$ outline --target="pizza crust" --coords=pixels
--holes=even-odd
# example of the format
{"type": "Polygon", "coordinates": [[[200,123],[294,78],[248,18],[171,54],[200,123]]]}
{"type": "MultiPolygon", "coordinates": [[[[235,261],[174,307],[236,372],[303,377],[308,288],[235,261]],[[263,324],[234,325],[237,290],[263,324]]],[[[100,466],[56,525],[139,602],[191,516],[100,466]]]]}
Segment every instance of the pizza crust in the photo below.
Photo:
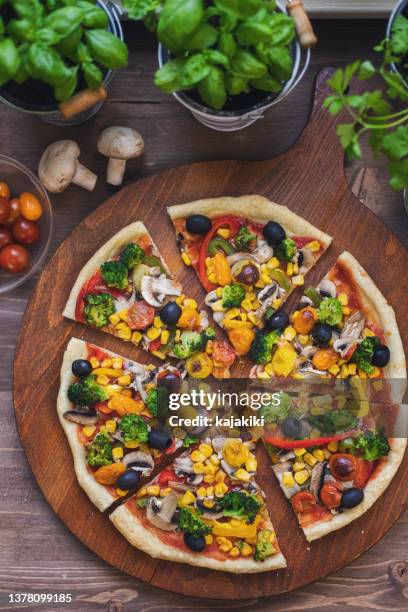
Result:
{"type": "Polygon", "coordinates": [[[63,416],[65,412],[72,410],[72,406],[68,399],[67,395],[69,386],[75,379],[71,369],[72,362],[77,359],[85,359],[87,356],[87,344],[83,341],[72,337],[65,352],[61,369],[61,383],[57,401],[57,413],[62,427],[67,437],[72,453],[74,463],[74,467],[78,482],[81,487],[99,510],[103,511],[111,505],[115,498],[107,489],[106,487],[98,483],[88,469],[86,458],[85,448],[78,439],[77,430],[77,424],[67,421],[63,416]]]}
{"type": "MultiPolygon", "coordinates": [[[[354,280],[360,292],[360,298],[365,309],[376,314],[378,319],[391,354],[390,362],[386,368],[384,368],[385,378],[406,378],[407,374],[406,369],[406,361],[401,338],[398,328],[394,311],[374,282],[353,255],[346,251],[339,256],[338,261],[341,264],[347,269],[354,280]]],[[[401,401],[400,397],[397,401],[401,401]]]]}
{"type": "Polygon", "coordinates": [[[239,197],[226,197],[203,199],[180,205],[171,206],[167,210],[170,217],[173,221],[180,218],[185,218],[192,214],[203,214],[211,218],[227,214],[248,218],[256,222],[263,223],[272,220],[282,225],[292,235],[304,236],[319,240],[327,249],[331,243],[332,237],[317,228],[285,206],[274,203],[264,197],[256,195],[248,195],[239,197]]]}
{"type": "Polygon", "coordinates": [[[233,573],[257,573],[286,567],[286,561],[282,553],[271,556],[261,563],[248,558],[228,559],[224,561],[205,556],[205,553],[190,553],[166,544],[155,535],[143,526],[137,516],[128,509],[126,505],[123,505],[110,514],[110,519],[123,536],[127,539],[130,544],[154,558],[158,558],[205,568],[233,573]]]}
{"type": "MultiPolygon", "coordinates": [[[[102,264],[108,260],[116,256],[123,248],[126,245],[133,241],[137,241],[142,235],[148,235],[156,252],[159,253],[157,248],[148,231],[144,224],[139,221],[131,224],[125,227],[114,235],[111,239],[98,249],[98,250],[85,265],[80,272],[72,289],[63,313],[64,317],[75,320],[76,303],[81,290],[84,285],[99,269],[102,264]]],[[[161,262],[170,278],[173,278],[167,266],[159,254],[161,262]]]]}
{"type": "Polygon", "coordinates": [[[390,440],[391,449],[389,453],[385,464],[373,479],[370,480],[364,490],[364,499],[361,504],[340,514],[334,515],[331,520],[317,522],[303,529],[305,536],[309,542],[322,537],[347,525],[365,513],[383,493],[396,473],[404,455],[408,440],[401,438],[390,440]]]}

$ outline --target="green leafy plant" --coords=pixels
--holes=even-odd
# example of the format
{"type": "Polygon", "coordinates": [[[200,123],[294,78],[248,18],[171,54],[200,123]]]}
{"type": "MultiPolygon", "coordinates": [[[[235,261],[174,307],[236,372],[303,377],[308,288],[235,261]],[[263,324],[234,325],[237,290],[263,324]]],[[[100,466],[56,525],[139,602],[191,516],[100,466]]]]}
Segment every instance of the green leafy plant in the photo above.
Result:
{"type": "Polygon", "coordinates": [[[0,5],[8,18],[0,17],[0,87],[12,80],[22,85],[29,77],[46,83],[52,87],[56,101],[64,101],[70,99],[77,90],[81,75],[88,87],[94,89],[102,84],[104,77],[103,69],[116,69],[127,65],[128,53],[126,44],[107,30],[109,24],[106,12],[96,5],[96,0],[0,0],[0,5]]]}
{"type": "Polygon", "coordinates": [[[289,46],[295,36],[294,22],[290,16],[277,11],[274,0],[215,0],[208,2],[201,0],[123,0],[130,17],[136,19],[144,19],[148,28],[156,31],[160,41],[171,54],[171,59],[155,73],[155,84],[166,93],[196,89],[205,105],[217,110],[223,109],[229,97],[256,89],[269,93],[278,93],[292,74],[293,65],[289,46]]]}
{"type": "Polygon", "coordinates": [[[377,68],[369,61],[358,60],[336,71],[328,83],[333,93],[325,99],[323,104],[333,116],[345,109],[352,118],[352,122],[338,125],[337,132],[341,143],[350,159],[361,159],[362,155],[360,140],[364,134],[369,133],[371,147],[375,155],[383,154],[387,158],[391,185],[396,190],[402,189],[408,186],[408,89],[401,74],[392,69],[391,64],[396,64],[402,72],[407,69],[408,43],[408,19],[401,15],[396,18],[392,28],[391,39],[386,39],[373,49],[382,54],[382,62],[377,68]],[[359,94],[350,93],[349,89],[353,76],[362,81],[368,81],[375,76],[381,77],[386,90],[376,89],[359,94]],[[393,100],[404,104],[403,110],[395,110],[392,105],[393,100]]]}

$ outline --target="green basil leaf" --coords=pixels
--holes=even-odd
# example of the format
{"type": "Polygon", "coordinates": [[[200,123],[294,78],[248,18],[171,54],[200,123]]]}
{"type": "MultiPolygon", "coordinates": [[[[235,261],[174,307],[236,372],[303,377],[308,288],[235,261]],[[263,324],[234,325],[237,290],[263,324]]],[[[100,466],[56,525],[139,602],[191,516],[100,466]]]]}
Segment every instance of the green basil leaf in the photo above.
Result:
{"type": "Polygon", "coordinates": [[[220,65],[229,68],[229,61],[228,57],[219,51],[215,49],[206,49],[203,51],[203,55],[208,62],[216,65],[220,65]]]}
{"type": "Polygon", "coordinates": [[[198,88],[199,94],[206,105],[216,110],[222,109],[227,100],[227,94],[225,84],[225,79],[223,70],[215,66],[211,66],[208,75],[199,83],[198,88]]]}
{"type": "Polygon", "coordinates": [[[20,63],[20,58],[18,50],[14,42],[10,38],[5,38],[0,41],[0,86],[2,86],[15,76],[18,71],[20,63]]]}
{"type": "Polygon", "coordinates": [[[292,75],[293,66],[292,57],[288,47],[271,47],[268,51],[268,64],[270,73],[281,81],[287,81],[292,75]]]}
{"type": "Polygon", "coordinates": [[[44,14],[44,8],[39,0],[11,0],[11,5],[15,12],[19,17],[24,18],[36,23],[43,18],[44,14]]]}
{"type": "Polygon", "coordinates": [[[3,17],[0,16],[0,35],[4,35],[6,30],[4,22],[3,17]]]}
{"type": "MultiPolygon", "coordinates": [[[[82,45],[81,41],[83,33],[82,27],[78,26],[70,35],[62,39],[56,48],[63,55],[73,61],[77,61],[76,60],[77,53],[80,45],[82,45]]],[[[93,60],[90,56],[89,61],[93,60]]]]}
{"type": "Polygon", "coordinates": [[[186,41],[191,37],[202,21],[204,14],[204,4],[203,0],[167,0],[160,14],[158,23],[157,32],[158,37],[161,43],[171,51],[178,52],[185,49],[186,41]]]}
{"type": "Polygon", "coordinates": [[[69,78],[71,73],[67,66],[65,65],[60,56],[54,49],[34,42],[29,48],[27,56],[27,65],[30,75],[36,79],[43,81],[55,87],[61,84],[69,78]]]}
{"type": "Polygon", "coordinates": [[[186,44],[189,50],[201,50],[205,48],[210,47],[216,44],[218,37],[218,32],[214,27],[206,23],[202,23],[194,33],[188,40],[186,44]]]}
{"type": "Polygon", "coordinates": [[[221,33],[232,33],[237,26],[238,21],[238,17],[232,14],[228,13],[221,13],[219,19],[218,28],[221,33]]]}
{"type": "Polygon", "coordinates": [[[241,19],[247,19],[253,15],[263,7],[263,0],[213,0],[216,7],[220,9],[241,19]]]}
{"type": "Polygon", "coordinates": [[[108,31],[95,29],[96,30],[87,30],[85,33],[87,44],[91,54],[95,60],[104,66],[111,69],[117,69],[126,66],[128,62],[128,50],[126,44],[121,40],[108,31]]]}
{"type": "Polygon", "coordinates": [[[56,99],[61,102],[69,100],[74,94],[78,84],[78,80],[77,75],[78,71],[78,67],[73,67],[75,68],[70,69],[70,74],[68,78],[60,84],[54,89],[54,94],[56,99]]]}
{"type": "Polygon", "coordinates": [[[34,40],[36,33],[36,28],[33,22],[27,19],[18,19],[20,20],[13,19],[8,23],[7,28],[7,32],[12,36],[14,40],[24,42],[29,42],[34,40]]]}
{"type": "Polygon", "coordinates": [[[240,48],[232,58],[231,65],[232,72],[237,75],[249,79],[258,79],[264,76],[267,72],[267,66],[256,58],[255,55],[240,48]]]}
{"type": "Polygon", "coordinates": [[[29,72],[27,66],[27,55],[29,47],[29,43],[23,43],[18,49],[20,60],[19,67],[16,73],[12,79],[19,84],[23,83],[27,80],[29,76],[29,72]]]}
{"type": "Polygon", "coordinates": [[[44,26],[52,29],[63,37],[69,36],[80,25],[84,17],[84,12],[80,8],[72,6],[68,6],[56,10],[47,16],[44,22],[44,26]]]}
{"type": "Polygon", "coordinates": [[[76,57],[78,62],[82,64],[87,63],[92,63],[93,59],[91,54],[87,46],[82,42],[80,42],[76,50],[76,57]]]}
{"type": "Polygon", "coordinates": [[[236,30],[236,34],[238,41],[241,45],[254,45],[261,42],[266,42],[270,41],[273,32],[270,26],[264,23],[259,23],[254,20],[248,20],[240,25],[236,30]]]}
{"type": "Polygon", "coordinates": [[[169,61],[156,71],[154,81],[156,86],[166,93],[172,93],[181,89],[181,77],[186,60],[183,58],[178,58],[169,61]]]}
{"type": "Polygon", "coordinates": [[[230,95],[238,95],[244,92],[248,92],[249,90],[248,80],[244,78],[228,73],[225,80],[226,84],[227,93],[230,95]]]}
{"type": "Polygon", "coordinates": [[[283,13],[275,13],[269,16],[268,24],[272,32],[271,37],[269,41],[269,45],[288,45],[294,39],[296,34],[294,20],[289,16],[283,13]]]}
{"type": "Polygon", "coordinates": [[[235,41],[234,37],[231,33],[225,32],[220,35],[218,45],[218,50],[230,59],[232,58],[235,53],[237,49],[237,45],[235,41]]]}
{"type": "Polygon", "coordinates": [[[257,79],[251,79],[250,84],[255,88],[263,91],[276,93],[282,90],[282,84],[280,81],[270,74],[267,74],[262,77],[257,79]]]}
{"type": "Polygon", "coordinates": [[[155,12],[159,8],[163,5],[163,0],[123,0],[123,7],[127,10],[129,18],[136,20],[142,20],[150,14],[155,12]]]}
{"type": "Polygon", "coordinates": [[[103,9],[89,1],[85,0],[76,0],[76,5],[84,12],[84,16],[82,22],[83,27],[88,28],[107,29],[109,25],[109,21],[107,13],[103,9]]]}
{"type": "Polygon", "coordinates": [[[82,66],[83,72],[87,85],[90,89],[97,89],[103,82],[103,73],[96,64],[92,63],[87,63],[82,66]]]}
{"type": "Polygon", "coordinates": [[[41,44],[49,46],[53,46],[57,44],[61,41],[61,35],[54,31],[55,30],[45,27],[38,30],[36,34],[36,41],[41,44]]]}
{"type": "Polygon", "coordinates": [[[185,63],[181,75],[181,81],[180,81],[182,89],[187,89],[192,87],[206,77],[210,70],[210,66],[207,62],[203,54],[196,54],[188,58],[185,63]]]}

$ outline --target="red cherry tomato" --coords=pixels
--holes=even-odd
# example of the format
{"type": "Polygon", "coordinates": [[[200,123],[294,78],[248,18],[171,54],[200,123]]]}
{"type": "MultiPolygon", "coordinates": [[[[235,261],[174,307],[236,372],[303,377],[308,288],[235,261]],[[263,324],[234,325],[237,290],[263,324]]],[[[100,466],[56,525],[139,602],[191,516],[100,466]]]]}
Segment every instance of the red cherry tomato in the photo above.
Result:
{"type": "Polygon", "coordinates": [[[135,330],[139,330],[144,329],[153,323],[155,312],[154,308],[145,302],[143,301],[137,301],[129,308],[127,316],[128,324],[131,329],[135,330]]]}
{"type": "Polygon", "coordinates": [[[344,453],[336,453],[331,456],[329,463],[330,470],[333,476],[338,480],[342,482],[345,482],[353,480],[356,474],[357,468],[356,458],[353,455],[344,453]]]}
{"type": "Polygon", "coordinates": [[[14,274],[16,273],[20,273],[26,270],[30,263],[30,257],[28,251],[23,246],[15,244],[11,244],[2,249],[0,253],[0,267],[7,272],[14,274]]]}
{"type": "Polygon", "coordinates": [[[12,226],[12,231],[16,242],[26,245],[31,244],[37,242],[40,236],[40,232],[38,224],[33,221],[29,221],[22,217],[18,217],[14,222],[12,226]]]}
{"type": "Polygon", "coordinates": [[[336,508],[340,506],[342,497],[342,492],[335,483],[331,482],[326,482],[322,487],[320,494],[320,499],[323,504],[328,508],[336,508]]]}
{"type": "Polygon", "coordinates": [[[10,190],[8,185],[4,182],[0,182],[0,196],[4,197],[8,199],[10,198],[10,190]]]}
{"type": "Polygon", "coordinates": [[[13,242],[13,237],[11,232],[9,228],[0,227],[0,251],[5,247],[13,242]]]}
{"type": "Polygon", "coordinates": [[[2,196],[0,196],[0,224],[2,224],[6,222],[9,216],[10,212],[10,204],[9,200],[2,196]]]}
{"type": "Polygon", "coordinates": [[[313,512],[316,505],[316,501],[314,496],[311,492],[307,491],[300,491],[291,498],[291,502],[293,507],[296,512],[301,514],[306,513],[313,512]]]}
{"type": "Polygon", "coordinates": [[[167,485],[169,481],[178,481],[177,477],[175,473],[172,469],[168,468],[165,468],[160,474],[158,478],[158,483],[162,486],[163,486],[167,485]]]}
{"type": "Polygon", "coordinates": [[[4,224],[8,227],[12,227],[11,226],[15,220],[16,219],[20,216],[20,210],[19,199],[15,198],[13,198],[10,202],[10,211],[7,219],[4,224]]]}
{"type": "Polygon", "coordinates": [[[371,462],[363,459],[356,459],[357,463],[357,468],[356,475],[354,479],[354,487],[360,488],[364,488],[371,475],[373,471],[375,466],[375,462],[371,462]]]}
{"type": "Polygon", "coordinates": [[[231,348],[227,342],[221,341],[214,341],[212,346],[213,350],[213,354],[212,355],[215,366],[230,366],[234,361],[236,357],[235,351],[231,348]]]}

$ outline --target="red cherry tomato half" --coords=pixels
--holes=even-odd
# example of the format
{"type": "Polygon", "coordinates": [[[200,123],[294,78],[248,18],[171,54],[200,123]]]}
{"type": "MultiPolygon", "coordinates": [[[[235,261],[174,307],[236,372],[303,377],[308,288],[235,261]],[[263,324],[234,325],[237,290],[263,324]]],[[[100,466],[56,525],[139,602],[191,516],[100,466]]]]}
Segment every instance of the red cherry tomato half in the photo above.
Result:
{"type": "Polygon", "coordinates": [[[33,221],[29,221],[22,217],[18,217],[13,223],[12,230],[16,242],[26,245],[31,244],[37,242],[40,236],[40,232],[38,224],[33,221]]]}
{"type": "Polygon", "coordinates": [[[294,509],[297,513],[308,513],[313,511],[316,505],[316,501],[314,496],[311,492],[307,491],[300,491],[291,498],[291,502],[294,509]]]}
{"type": "Polygon", "coordinates": [[[129,308],[127,316],[128,322],[129,327],[134,330],[139,330],[144,329],[153,323],[155,312],[154,308],[145,302],[143,301],[137,301],[129,308]]]}
{"type": "Polygon", "coordinates": [[[13,242],[13,237],[11,232],[10,229],[1,226],[0,231],[0,251],[5,247],[13,242]]]}
{"type": "Polygon", "coordinates": [[[345,482],[353,480],[356,474],[357,468],[356,458],[353,455],[344,453],[336,453],[331,456],[329,463],[330,470],[333,476],[338,480],[342,482],[345,482]]]}
{"type": "Polygon", "coordinates": [[[23,246],[15,244],[11,244],[2,249],[0,253],[0,267],[7,272],[14,274],[16,273],[20,273],[26,270],[30,263],[30,257],[28,251],[23,246]]]}
{"type": "Polygon", "coordinates": [[[158,481],[161,486],[165,486],[167,485],[169,481],[176,481],[178,480],[176,475],[174,471],[169,468],[165,468],[160,474],[158,478],[158,481]]]}
{"type": "Polygon", "coordinates": [[[6,222],[9,216],[10,212],[10,204],[9,200],[2,196],[0,196],[0,224],[2,224],[6,222]]]}
{"type": "Polygon", "coordinates": [[[357,464],[357,468],[356,475],[354,479],[354,487],[360,488],[364,488],[371,475],[373,471],[375,466],[375,462],[371,462],[363,459],[357,458],[356,460],[357,464]]]}
{"type": "Polygon", "coordinates": [[[335,483],[331,482],[326,482],[322,487],[320,494],[320,499],[323,504],[328,508],[336,508],[340,506],[342,497],[342,492],[335,483]]]}
{"type": "Polygon", "coordinates": [[[10,211],[7,219],[4,224],[8,227],[11,227],[13,223],[20,215],[19,203],[19,199],[15,198],[13,198],[10,202],[10,211]]]}

